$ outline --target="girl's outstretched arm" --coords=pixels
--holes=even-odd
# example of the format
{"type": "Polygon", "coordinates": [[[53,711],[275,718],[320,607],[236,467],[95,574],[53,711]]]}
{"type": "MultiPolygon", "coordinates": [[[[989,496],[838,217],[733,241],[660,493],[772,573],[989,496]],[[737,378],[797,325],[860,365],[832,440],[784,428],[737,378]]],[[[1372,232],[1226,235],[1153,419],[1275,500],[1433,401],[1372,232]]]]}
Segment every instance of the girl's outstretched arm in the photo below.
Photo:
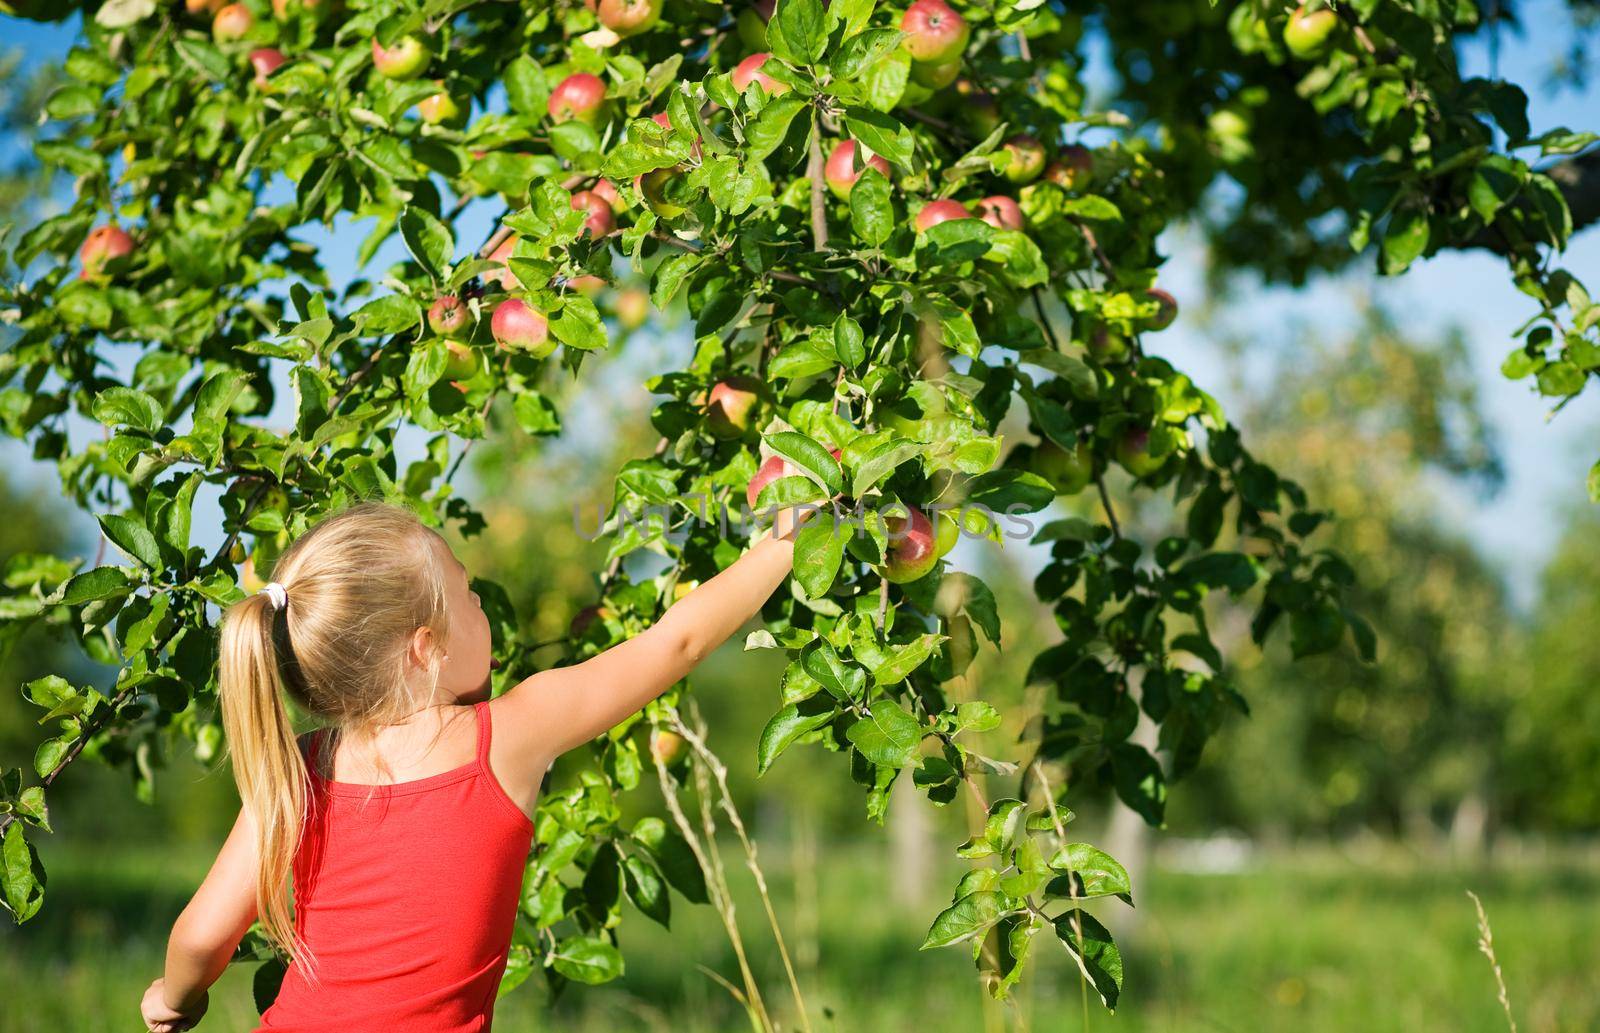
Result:
{"type": "Polygon", "coordinates": [[[257,915],[256,894],[257,853],[254,823],[242,807],[235,823],[204,881],[175,923],[168,944],[164,977],[156,980],[146,992],[141,1008],[147,1028],[163,1033],[189,1029],[200,1020],[208,1005],[208,989],[226,968],[238,944],[257,915]]]}
{"type": "Polygon", "coordinates": [[[646,631],[582,663],[537,673],[494,700],[496,768],[505,757],[507,776],[521,787],[537,787],[547,767],[558,756],[605,732],[679,681],[753,616],[792,570],[795,532],[810,513],[784,512],[775,527],[734,563],[687,594],[646,631]]]}

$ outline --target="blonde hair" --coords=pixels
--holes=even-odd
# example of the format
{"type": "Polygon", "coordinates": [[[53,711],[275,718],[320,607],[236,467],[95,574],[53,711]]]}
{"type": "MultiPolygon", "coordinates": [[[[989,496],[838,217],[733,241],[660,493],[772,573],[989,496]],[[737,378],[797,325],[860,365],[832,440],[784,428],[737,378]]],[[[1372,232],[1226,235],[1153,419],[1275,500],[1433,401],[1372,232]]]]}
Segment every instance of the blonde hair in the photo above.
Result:
{"type": "Polygon", "coordinates": [[[258,852],[257,913],[265,934],[292,958],[315,964],[290,914],[290,887],[311,791],[307,763],[279,690],[285,691],[301,709],[332,728],[319,759],[328,766],[338,740],[368,735],[374,726],[398,721],[431,700],[438,687],[440,650],[432,652],[421,692],[406,677],[407,654],[416,629],[428,626],[441,644],[449,634],[446,569],[440,558],[444,539],[403,505],[364,499],[326,517],[291,544],[277,560],[270,578],[285,587],[287,602],[281,610],[261,591],[228,607],[222,618],[219,665],[221,708],[232,768],[244,808],[254,820],[258,852]]]}

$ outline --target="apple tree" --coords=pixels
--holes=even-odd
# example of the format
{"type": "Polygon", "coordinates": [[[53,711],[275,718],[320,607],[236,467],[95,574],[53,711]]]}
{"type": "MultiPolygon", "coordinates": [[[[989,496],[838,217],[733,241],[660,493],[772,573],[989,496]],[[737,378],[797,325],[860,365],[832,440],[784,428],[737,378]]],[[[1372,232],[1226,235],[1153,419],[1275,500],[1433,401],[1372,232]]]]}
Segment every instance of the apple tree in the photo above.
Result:
{"type": "MultiPolygon", "coordinates": [[[[650,625],[684,586],[731,563],[752,526],[725,514],[801,502],[829,506],[798,538],[793,583],[770,599],[746,647],[782,650],[788,662],[753,758],[759,771],[795,750],[838,754],[879,823],[902,776],[935,806],[975,793],[988,823],[956,852],[971,862],[923,946],[967,945],[996,997],[1018,981],[1036,935],[1059,943],[1111,1008],[1123,988],[1120,954],[1084,901],[1132,895],[1121,865],[1069,833],[1072,795],[1106,786],[1152,824],[1221,721],[1245,708],[1210,629],[1208,596],[1222,591],[1253,608],[1252,638],[1286,635],[1297,657],[1351,645],[1370,658],[1374,633],[1346,604],[1350,568],[1313,539],[1325,516],[1298,485],[1259,460],[1213,398],[1158,353],[1177,304],[1158,284],[1158,236],[1224,174],[1245,188],[1213,228],[1223,254],[1305,270],[1371,247],[1391,274],[1432,250],[1489,242],[1539,306],[1511,368],[1574,396],[1587,380],[1598,309],[1550,259],[1574,226],[1562,180],[1515,152],[1574,153],[1593,139],[1563,130],[1531,138],[1515,86],[1458,77],[1449,42],[1478,25],[1475,7],[1413,0],[1340,4],[1039,2],[873,4],[868,0],[509,2],[505,0],[110,0],[12,6],[24,17],[82,16],[36,157],[74,177],[71,206],[13,241],[3,299],[16,341],[4,355],[3,425],[59,467],[63,494],[95,515],[116,556],[90,568],[47,554],[9,560],[0,622],[68,627],[91,656],[120,670],[105,691],[47,676],[22,687],[48,728],[31,762],[4,770],[4,903],[22,921],[40,908],[45,880],[27,835],[46,822],[46,791],[82,755],[127,768],[145,792],[166,749],[217,755],[214,612],[260,584],[278,551],[332,505],[376,494],[471,536],[483,518],[451,485],[466,446],[487,434],[559,435],[562,390],[638,311],[623,283],[647,282],[652,305],[686,309],[694,344],[680,365],[649,380],[658,447],[617,472],[603,587],[556,663],[576,661],[650,625]],[[944,556],[960,535],[1049,552],[1034,587],[1062,632],[1028,672],[1048,697],[1012,757],[985,756],[971,745],[1001,714],[948,691],[980,647],[1006,641],[990,587],[944,556]],[[1089,108],[1081,58],[1087,25],[1109,39],[1126,74],[1110,107],[1089,108]],[[1151,539],[1118,514],[1112,498],[1128,492],[1160,501],[1180,532],[1151,539]],[[220,500],[226,539],[210,555],[192,543],[192,505],[202,490],[220,500]],[[357,271],[335,271],[312,231],[362,224],[357,271]],[[400,468],[394,433],[405,422],[429,434],[427,455],[400,468]],[[1129,739],[1142,711],[1161,728],[1156,754],[1129,739]],[[103,426],[102,438],[73,440],[69,411],[103,426]],[[263,424],[287,385],[293,426],[263,424]],[[492,229],[469,239],[464,224],[487,210],[492,229]],[[1322,235],[1328,213],[1350,223],[1337,240],[1322,235]],[[386,244],[397,262],[367,270],[386,244]]],[[[555,987],[619,975],[624,904],[666,924],[672,895],[705,900],[704,864],[682,822],[622,821],[618,801],[654,774],[670,795],[683,763],[682,685],[592,744],[592,767],[541,802],[507,987],[538,969],[555,987]]],[[[505,688],[548,664],[492,582],[481,581],[505,688]]]]}

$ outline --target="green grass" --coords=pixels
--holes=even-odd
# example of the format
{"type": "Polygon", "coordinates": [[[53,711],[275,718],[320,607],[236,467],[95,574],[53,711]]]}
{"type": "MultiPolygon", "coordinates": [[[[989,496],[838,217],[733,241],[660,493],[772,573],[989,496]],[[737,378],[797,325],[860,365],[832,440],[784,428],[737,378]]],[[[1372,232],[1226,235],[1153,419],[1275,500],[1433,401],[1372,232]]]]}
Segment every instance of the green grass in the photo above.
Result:
{"type": "MultiPolygon", "coordinates": [[[[1497,1031],[1506,1029],[1488,961],[1477,951],[1476,915],[1463,890],[1473,888],[1484,900],[1520,1030],[1527,1032],[1600,1029],[1600,865],[1580,857],[1464,869],[1393,850],[1356,859],[1324,851],[1275,856],[1243,874],[1197,875],[1155,869],[1136,890],[1142,924],[1128,940],[1125,1006],[1111,1017],[1091,1000],[1089,1029],[1099,1031],[1497,1031]]],[[[966,950],[916,951],[940,900],[903,910],[884,889],[891,877],[881,839],[835,849],[817,873],[817,938],[809,945],[795,909],[781,842],[762,853],[816,1030],[1081,1030],[1081,987],[1060,946],[1041,933],[1023,990],[987,1015],[966,950]]],[[[51,882],[45,911],[25,926],[0,930],[0,992],[6,1033],[138,1031],[137,998],[159,971],[165,934],[211,858],[190,850],[119,850],[57,840],[45,844],[51,882]]],[[[617,984],[575,988],[552,1006],[538,976],[499,1003],[496,1031],[672,1030],[676,1033],[732,1033],[752,1028],[727,993],[695,966],[700,963],[737,982],[736,967],[714,912],[675,900],[671,934],[630,911],[622,929],[628,972],[617,984]]],[[[737,853],[725,848],[725,860],[741,891],[739,918],[769,1005],[786,1025],[795,1013],[761,910],[737,853]]],[[[212,990],[212,1012],[201,1029],[250,1030],[249,971],[234,970],[212,990]]],[[[952,885],[957,868],[942,865],[934,893],[952,885]]],[[[1099,909],[1108,922],[1127,917],[1119,904],[1099,909]]]]}

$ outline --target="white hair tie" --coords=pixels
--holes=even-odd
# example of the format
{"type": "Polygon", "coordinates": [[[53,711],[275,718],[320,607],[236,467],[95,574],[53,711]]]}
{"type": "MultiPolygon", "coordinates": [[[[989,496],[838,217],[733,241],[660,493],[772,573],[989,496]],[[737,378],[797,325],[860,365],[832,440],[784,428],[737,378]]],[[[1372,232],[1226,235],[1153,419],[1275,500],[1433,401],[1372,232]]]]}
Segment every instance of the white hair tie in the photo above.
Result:
{"type": "Polygon", "coordinates": [[[275,610],[280,610],[286,605],[287,599],[286,589],[279,583],[274,581],[266,584],[260,591],[268,594],[275,610]]]}

